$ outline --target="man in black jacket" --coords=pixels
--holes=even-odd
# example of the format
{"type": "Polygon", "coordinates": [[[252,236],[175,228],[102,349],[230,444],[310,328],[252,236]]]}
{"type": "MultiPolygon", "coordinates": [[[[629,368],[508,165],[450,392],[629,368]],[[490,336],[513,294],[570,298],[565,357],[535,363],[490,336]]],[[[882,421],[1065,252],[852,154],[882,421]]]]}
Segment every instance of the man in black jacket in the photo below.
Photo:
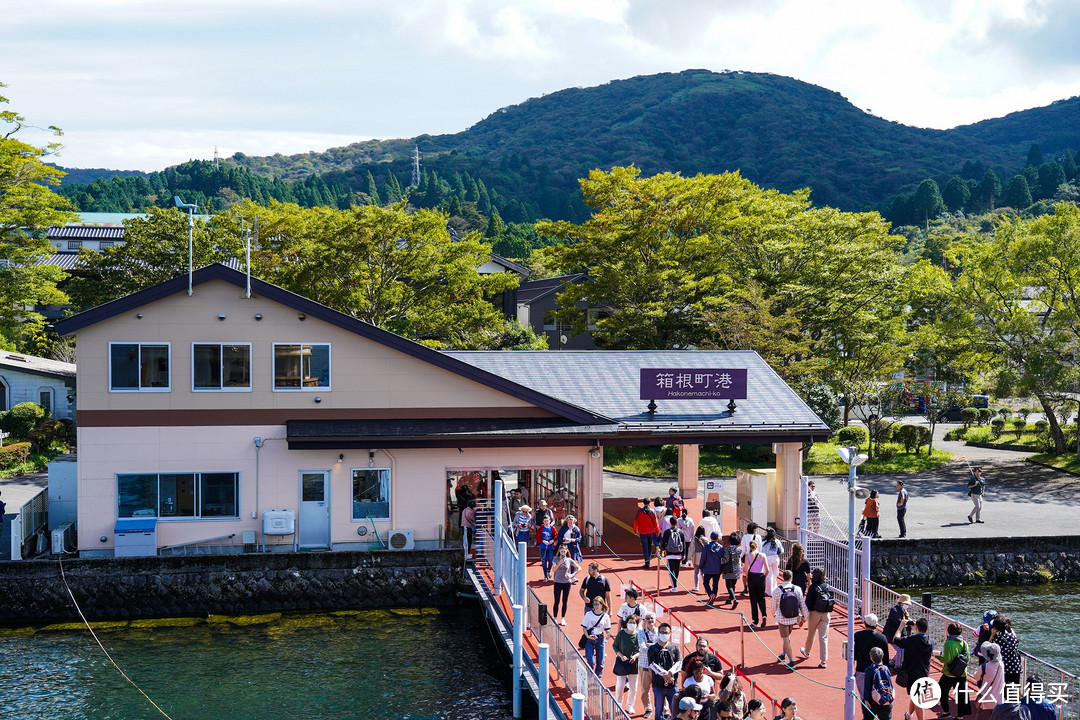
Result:
{"type": "Polygon", "coordinates": [[[878,619],[875,614],[871,613],[863,616],[864,628],[854,634],[852,646],[854,654],[856,687],[860,697],[863,698],[862,713],[863,720],[874,720],[874,714],[867,709],[871,693],[866,683],[866,671],[873,664],[870,657],[870,650],[875,647],[879,647],[883,652],[883,662],[887,664],[889,659],[889,643],[884,634],[878,630],[878,619]]]}

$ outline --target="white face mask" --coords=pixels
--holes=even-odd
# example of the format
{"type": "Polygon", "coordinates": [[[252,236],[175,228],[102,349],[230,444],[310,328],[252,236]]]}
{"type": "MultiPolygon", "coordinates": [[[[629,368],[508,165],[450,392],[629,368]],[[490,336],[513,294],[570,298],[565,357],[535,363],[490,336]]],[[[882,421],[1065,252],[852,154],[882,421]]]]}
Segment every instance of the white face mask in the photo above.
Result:
{"type": "Polygon", "coordinates": [[[661,643],[665,643],[669,641],[670,637],[670,633],[659,633],[658,638],[661,643]]]}
{"type": "Polygon", "coordinates": [[[636,624],[631,623],[626,626],[627,631],[632,634],[637,632],[637,628],[638,629],[636,624]]]}

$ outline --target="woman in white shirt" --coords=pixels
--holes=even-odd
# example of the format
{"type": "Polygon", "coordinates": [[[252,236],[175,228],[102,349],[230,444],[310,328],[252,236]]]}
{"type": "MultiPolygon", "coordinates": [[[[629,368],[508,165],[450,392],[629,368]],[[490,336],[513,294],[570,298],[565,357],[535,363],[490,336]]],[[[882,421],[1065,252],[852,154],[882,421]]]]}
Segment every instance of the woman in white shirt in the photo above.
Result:
{"type": "Polygon", "coordinates": [[[765,557],[767,563],[768,569],[766,580],[766,594],[770,596],[775,588],[779,585],[778,581],[780,562],[780,557],[784,551],[783,544],[777,536],[774,528],[769,528],[766,533],[765,537],[761,544],[761,550],[765,557]]]}
{"type": "Polygon", "coordinates": [[[602,676],[605,651],[605,643],[612,625],[607,610],[606,604],[601,596],[593,597],[591,609],[585,615],[581,623],[586,640],[584,651],[587,665],[593,668],[598,676],[602,676]]]}

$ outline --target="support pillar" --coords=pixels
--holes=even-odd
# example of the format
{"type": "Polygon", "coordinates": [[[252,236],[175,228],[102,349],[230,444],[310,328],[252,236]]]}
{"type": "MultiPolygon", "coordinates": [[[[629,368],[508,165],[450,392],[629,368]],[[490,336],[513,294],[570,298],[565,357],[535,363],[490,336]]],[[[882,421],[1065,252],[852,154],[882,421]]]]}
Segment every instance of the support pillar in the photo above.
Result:
{"type": "Polygon", "coordinates": [[[776,480],[778,492],[777,503],[777,516],[776,520],[778,528],[787,538],[794,538],[799,528],[795,521],[800,512],[800,504],[802,465],[801,443],[774,443],[774,451],[776,455],[776,480]]]}
{"type": "Polygon", "coordinates": [[[698,497],[699,479],[699,445],[684,445],[680,444],[678,452],[678,484],[680,496],[685,499],[693,499],[698,497]]]}

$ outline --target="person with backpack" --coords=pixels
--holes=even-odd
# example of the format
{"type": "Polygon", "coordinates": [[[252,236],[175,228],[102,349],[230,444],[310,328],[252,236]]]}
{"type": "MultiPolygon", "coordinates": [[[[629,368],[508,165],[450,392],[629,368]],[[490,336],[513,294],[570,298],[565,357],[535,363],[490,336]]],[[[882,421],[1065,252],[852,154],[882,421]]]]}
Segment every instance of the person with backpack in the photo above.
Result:
{"type": "Polygon", "coordinates": [[[665,501],[665,506],[667,510],[673,511],[676,517],[681,516],[684,505],[684,501],[678,494],[678,489],[675,487],[671,487],[668,492],[669,494],[665,501]]]}
{"type": "Polygon", "coordinates": [[[639,537],[643,551],[644,569],[650,569],[654,552],[659,540],[659,524],[656,516],[650,508],[650,502],[646,497],[642,502],[642,507],[638,509],[633,524],[634,533],[639,537]]]}
{"type": "Polygon", "coordinates": [[[782,574],[782,581],[772,592],[775,619],[777,623],[780,636],[783,642],[783,649],[779,657],[780,662],[790,667],[794,662],[794,656],[790,636],[793,629],[796,625],[800,627],[804,624],[809,612],[801,589],[792,582],[792,571],[784,570],[782,574]]]}
{"type": "Polygon", "coordinates": [[[704,588],[708,597],[707,604],[713,604],[718,593],[720,577],[723,571],[723,560],[725,555],[726,547],[721,545],[718,533],[713,532],[708,543],[702,551],[702,573],[704,577],[704,588]]]}
{"type": "Polygon", "coordinates": [[[966,642],[963,638],[962,629],[957,623],[949,623],[947,627],[947,638],[944,643],[940,657],[943,675],[939,678],[941,714],[953,717],[963,717],[970,714],[970,700],[967,685],[967,668],[970,651],[966,642]],[[949,693],[956,686],[956,714],[950,713],[949,693]]]}
{"type": "Polygon", "coordinates": [[[722,561],[722,574],[728,594],[728,602],[732,603],[730,609],[734,610],[738,605],[738,601],[735,596],[736,583],[742,572],[741,535],[736,531],[726,537],[727,542],[722,561]]]}
{"type": "Polygon", "coordinates": [[[682,562],[684,567],[692,567],[692,553],[694,537],[696,529],[696,524],[690,516],[687,509],[683,506],[675,524],[682,531],[684,542],[684,546],[682,562]]]}
{"type": "Polygon", "coordinates": [[[671,591],[675,592],[678,588],[678,580],[682,562],[685,543],[683,531],[673,524],[664,531],[661,540],[661,544],[671,579],[671,591]]]}
{"type": "Polygon", "coordinates": [[[869,684],[870,690],[867,702],[876,720],[891,720],[892,714],[892,707],[895,700],[895,689],[892,683],[890,671],[884,661],[884,652],[881,647],[871,647],[870,652],[871,665],[866,671],[869,676],[869,684]]]}
{"type": "Polygon", "coordinates": [[[835,599],[825,580],[825,574],[823,569],[817,568],[811,572],[811,582],[806,595],[806,604],[809,609],[807,635],[804,647],[800,648],[801,655],[805,658],[809,658],[814,643],[815,635],[819,638],[819,667],[824,669],[827,665],[828,653],[828,636],[831,618],[831,613],[835,604],[835,599]]]}

